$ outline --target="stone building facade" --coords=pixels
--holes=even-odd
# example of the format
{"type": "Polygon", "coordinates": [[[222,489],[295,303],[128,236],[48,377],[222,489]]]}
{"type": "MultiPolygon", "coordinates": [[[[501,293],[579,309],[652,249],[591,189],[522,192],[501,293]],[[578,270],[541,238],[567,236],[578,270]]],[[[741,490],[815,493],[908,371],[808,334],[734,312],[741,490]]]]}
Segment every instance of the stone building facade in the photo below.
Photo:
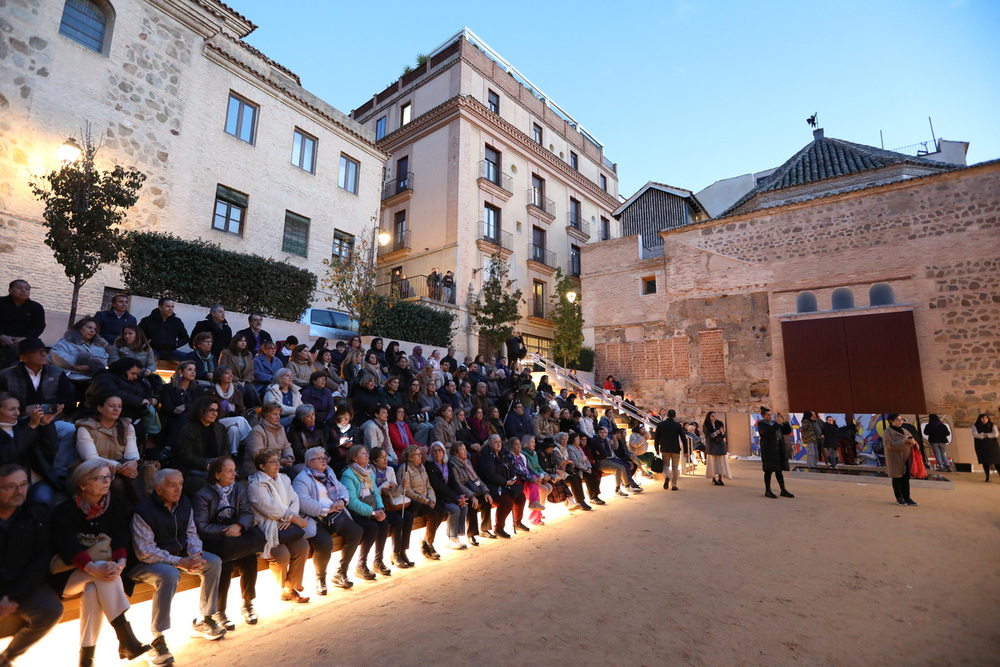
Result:
{"type": "Polygon", "coordinates": [[[380,228],[392,237],[379,256],[380,280],[386,290],[392,286],[392,272],[406,276],[408,296],[436,307],[455,309],[457,316],[456,347],[475,352],[479,341],[468,311],[469,302],[477,298],[490,257],[497,252],[510,264],[510,276],[525,297],[519,328],[530,351],[546,353],[554,331],[548,312],[557,270],[578,277],[580,248],[601,237],[617,236],[617,224],[611,214],[617,206],[617,166],[605,157],[603,146],[467,28],[446,41],[423,62],[352,112],[352,116],[376,134],[379,147],[388,153],[380,228]],[[456,287],[450,303],[430,293],[425,280],[434,268],[453,273],[456,287]]]}
{"type": "MultiPolygon", "coordinates": [[[[24,276],[34,285],[33,297],[55,312],[68,310],[70,285],[43,242],[42,209],[28,189],[30,179],[58,166],[55,151],[70,135],[80,140],[88,123],[93,141],[101,145],[97,158],[100,168],[118,164],[136,167],[147,175],[137,206],[129,214],[127,226],[213,241],[231,250],[281,259],[323,276],[322,260],[330,258],[335,237],[352,239],[377,214],[384,154],[375,146],[373,133],[303,88],[298,76],[241,40],[257,26],[218,0],[8,0],[0,17],[0,61],[4,74],[0,83],[0,249],[7,279],[24,276]],[[103,36],[95,42],[73,37],[80,7],[104,17],[103,36]],[[219,193],[243,206],[242,215],[220,224],[215,215],[219,193]],[[356,165],[353,188],[340,188],[343,156],[356,165]],[[235,111],[242,117],[242,126],[232,126],[235,111]]],[[[117,268],[107,267],[86,285],[81,295],[81,313],[99,308],[104,287],[121,287],[117,268]]]]}
{"type": "MultiPolygon", "coordinates": [[[[634,236],[588,246],[583,253],[584,318],[595,339],[598,377],[615,373],[641,405],[678,409],[678,413],[700,421],[708,409],[727,414],[736,451],[749,449],[749,416],[762,404],[788,412],[789,396],[783,330],[791,322],[912,312],[926,410],[947,417],[956,428],[953,455],[959,461],[975,460],[968,428],[978,413],[996,409],[1000,397],[1000,160],[967,167],[946,166],[920,176],[885,179],[880,166],[848,174],[821,182],[797,184],[795,201],[782,203],[768,196],[766,206],[663,232],[663,256],[642,260],[634,236]],[[656,293],[644,294],[644,279],[656,279],[656,293]],[[799,196],[810,186],[815,196],[799,196]]],[[[885,373],[892,373],[890,353],[885,373]]],[[[744,208],[752,196],[734,206],[744,208]]],[[[808,409],[829,410],[821,404],[808,409]]]]}

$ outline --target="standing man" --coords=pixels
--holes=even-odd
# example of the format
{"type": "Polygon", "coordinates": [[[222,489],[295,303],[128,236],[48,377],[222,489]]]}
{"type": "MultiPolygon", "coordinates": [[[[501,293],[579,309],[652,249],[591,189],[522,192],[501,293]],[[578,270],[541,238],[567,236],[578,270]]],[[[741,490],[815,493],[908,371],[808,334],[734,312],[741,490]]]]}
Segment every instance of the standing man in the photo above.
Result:
{"type": "Polygon", "coordinates": [[[776,420],[771,410],[766,407],[762,407],[760,413],[762,417],[757,424],[760,446],[760,455],[765,481],[765,497],[776,498],[771,490],[770,481],[773,473],[779,485],[781,497],[795,498],[785,487],[783,472],[789,470],[789,453],[784,436],[791,434],[792,430],[786,419],[779,413],[776,420]]]}
{"type": "Polygon", "coordinates": [[[0,298],[0,367],[5,368],[16,360],[16,346],[22,339],[40,337],[46,326],[44,308],[37,302],[30,299],[31,288],[28,282],[22,279],[16,279],[9,283],[8,296],[0,298]]]}
{"type": "Polygon", "coordinates": [[[152,310],[148,316],[142,319],[139,323],[158,359],[173,361],[182,361],[187,353],[177,351],[188,344],[189,338],[185,325],[174,313],[176,302],[168,297],[161,297],[158,301],[158,307],[152,310]]]}
{"type": "Polygon", "coordinates": [[[453,347],[448,347],[448,354],[439,362],[442,364],[441,369],[443,373],[448,371],[455,372],[458,368],[458,363],[454,355],[456,354],[457,350],[453,347]],[[443,365],[446,361],[449,364],[446,370],[443,365]]]}
{"type": "Polygon", "coordinates": [[[254,355],[257,355],[265,342],[272,342],[272,337],[268,332],[262,329],[263,315],[257,313],[253,313],[248,316],[249,327],[241,330],[236,334],[244,334],[250,343],[249,347],[254,355]]]}
{"type": "Polygon", "coordinates": [[[212,306],[208,315],[197,323],[191,333],[191,346],[194,347],[194,337],[201,332],[211,333],[212,338],[211,355],[217,362],[223,350],[227,349],[232,339],[232,331],[226,319],[225,307],[221,304],[217,303],[212,306]]]}
{"type": "Polygon", "coordinates": [[[433,267],[426,279],[426,284],[428,291],[428,298],[436,300],[440,300],[439,284],[440,280],[440,275],[437,267],[433,267]]]}
{"type": "Polygon", "coordinates": [[[675,420],[676,414],[675,410],[671,409],[667,413],[667,419],[657,425],[654,436],[654,448],[656,453],[661,455],[664,461],[664,468],[665,478],[663,486],[664,489],[670,488],[674,491],[678,490],[677,483],[679,475],[679,466],[681,450],[681,438],[685,436],[685,428],[675,420]],[[667,475],[668,464],[670,471],[667,475]]]}
{"type": "Polygon", "coordinates": [[[111,309],[104,311],[100,311],[93,317],[99,326],[99,333],[109,344],[113,344],[115,340],[121,333],[124,326],[137,326],[137,320],[127,309],[129,298],[127,294],[116,294],[111,301],[111,309]]]}
{"type": "Polygon", "coordinates": [[[13,661],[42,639],[59,621],[63,612],[63,605],[46,582],[51,556],[50,535],[48,517],[37,507],[26,503],[29,482],[27,469],[15,464],[0,465],[0,637],[13,637],[5,650],[0,653],[0,667],[9,667],[13,661]]]}
{"type": "Polygon", "coordinates": [[[167,647],[164,632],[170,628],[171,604],[179,582],[181,571],[197,574],[201,578],[200,607],[201,620],[193,620],[193,631],[209,640],[221,639],[226,632],[212,617],[217,612],[218,586],[222,562],[218,556],[203,551],[189,500],[182,495],[183,475],[179,470],[167,468],[157,472],[154,481],[154,492],[136,505],[131,525],[134,550],[139,563],[128,571],[128,576],[135,580],[147,583],[155,588],[152,606],[152,631],[154,636],[148,656],[153,665],[168,664],[174,660],[167,647]]]}
{"type": "Polygon", "coordinates": [[[527,351],[521,334],[514,332],[511,337],[506,341],[507,355],[507,359],[511,365],[526,357],[527,351]]]}

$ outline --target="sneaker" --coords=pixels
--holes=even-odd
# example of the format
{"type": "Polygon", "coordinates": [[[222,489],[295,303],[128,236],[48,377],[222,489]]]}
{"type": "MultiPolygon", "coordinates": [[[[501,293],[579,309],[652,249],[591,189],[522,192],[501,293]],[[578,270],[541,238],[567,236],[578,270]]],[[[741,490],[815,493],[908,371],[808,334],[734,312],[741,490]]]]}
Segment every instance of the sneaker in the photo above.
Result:
{"type": "Polygon", "coordinates": [[[643,488],[636,485],[628,487],[628,491],[638,494],[643,492],[643,488]]]}
{"type": "Polygon", "coordinates": [[[533,502],[529,503],[528,508],[532,510],[543,510],[546,508],[545,507],[542,503],[538,502],[533,502]]]}
{"type": "Polygon", "coordinates": [[[517,522],[514,527],[519,531],[526,532],[530,532],[530,529],[522,522],[517,522]]]}
{"type": "Polygon", "coordinates": [[[174,658],[167,646],[165,636],[161,635],[154,638],[151,642],[151,648],[146,655],[147,660],[150,664],[155,666],[162,665],[168,665],[174,663],[174,658]]]}
{"type": "Polygon", "coordinates": [[[227,617],[226,613],[222,611],[218,611],[212,617],[216,624],[226,630],[227,632],[234,631],[236,627],[234,623],[227,617]]]}
{"type": "Polygon", "coordinates": [[[794,498],[795,496],[791,493],[784,489],[782,489],[779,496],[789,498],[794,498]]]}
{"type": "Polygon", "coordinates": [[[463,550],[468,549],[466,545],[456,538],[451,538],[448,542],[447,547],[453,550],[463,550]]]}
{"type": "Polygon", "coordinates": [[[905,500],[901,498],[897,498],[896,501],[898,505],[906,505],[906,504],[905,500]]]}
{"type": "Polygon", "coordinates": [[[255,625],[258,621],[258,617],[253,607],[252,602],[245,602],[241,609],[241,613],[244,620],[248,625],[255,625]]]}
{"type": "Polygon", "coordinates": [[[193,636],[201,636],[206,639],[213,641],[223,638],[226,632],[225,628],[219,626],[212,617],[205,617],[200,621],[194,619],[192,623],[192,632],[193,636]]]}
{"type": "Polygon", "coordinates": [[[349,581],[345,573],[336,572],[330,579],[330,585],[343,589],[349,589],[353,586],[353,582],[349,581]]]}
{"type": "Polygon", "coordinates": [[[597,505],[602,506],[606,504],[605,501],[604,501],[599,498],[591,498],[591,503],[597,505]]]}
{"type": "Polygon", "coordinates": [[[904,504],[908,506],[917,506],[918,504],[914,501],[913,500],[908,498],[904,500],[904,504]]]}
{"type": "Polygon", "coordinates": [[[483,538],[492,539],[496,539],[496,535],[488,531],[480,531],[479,536],[483,538]]]}
{"type": "Polygon", "coordinates": [[[578,511],[583,509],[581,505],[577,503],[571,506],[567,509],[571,512],[578,511]]]}
{"type": "Polygon", "coordinates": [[[620,489],[616,489],[615,493],[616,493],[617,496],[625,498],[629,497],[628,493],[620,489]]]}

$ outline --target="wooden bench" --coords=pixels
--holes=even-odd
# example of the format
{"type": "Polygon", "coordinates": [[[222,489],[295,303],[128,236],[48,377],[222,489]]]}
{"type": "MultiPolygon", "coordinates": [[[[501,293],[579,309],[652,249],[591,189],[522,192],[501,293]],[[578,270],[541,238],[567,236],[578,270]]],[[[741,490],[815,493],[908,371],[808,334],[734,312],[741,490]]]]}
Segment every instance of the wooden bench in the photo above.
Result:
{"type": "MultiPolygon", "coordinates": [[[[64,612],[60,622],[66,622],[79,619],[80,611],[81,595],[63,600],[64,612]]],[[[130,600],[133,605],[152,600],[155,590],[151,585],[137,582],[130,600]]],[[[178,592],[199,588],[201,582],[200,577],[194,574],[184,572],[181,576],[177,589],[178,592]]],[[[338,551],[342,548],[343,542],[342,537],[337,536],[333,537],[333,551],[338,551]]],[[[416,517],[414,520],[413,529],[424,528],[426,523],[424,517],[416,517]]],[[[258,571],[264,571],[268,569],[268,561],[258,558],[258,571]]]]}

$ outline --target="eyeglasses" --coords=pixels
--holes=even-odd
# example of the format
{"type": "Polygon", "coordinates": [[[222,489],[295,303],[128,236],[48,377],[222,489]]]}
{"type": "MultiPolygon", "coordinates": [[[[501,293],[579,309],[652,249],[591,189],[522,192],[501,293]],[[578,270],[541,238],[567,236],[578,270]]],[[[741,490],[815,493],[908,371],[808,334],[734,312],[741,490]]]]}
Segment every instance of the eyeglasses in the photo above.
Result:
{"type": "Polygon", "coordinates": [[[109,482],[114,479],[114,475],[107,474],[109,475],[101,475],[93,477],[91,481],[109,482]]]}
{"type": "Polygon", "coordinates": [[[327,462],[331,459],[329,457],[324,455],[325,456],[319,456],[311,458],[310,461],[320,461],[327,462]]]}

